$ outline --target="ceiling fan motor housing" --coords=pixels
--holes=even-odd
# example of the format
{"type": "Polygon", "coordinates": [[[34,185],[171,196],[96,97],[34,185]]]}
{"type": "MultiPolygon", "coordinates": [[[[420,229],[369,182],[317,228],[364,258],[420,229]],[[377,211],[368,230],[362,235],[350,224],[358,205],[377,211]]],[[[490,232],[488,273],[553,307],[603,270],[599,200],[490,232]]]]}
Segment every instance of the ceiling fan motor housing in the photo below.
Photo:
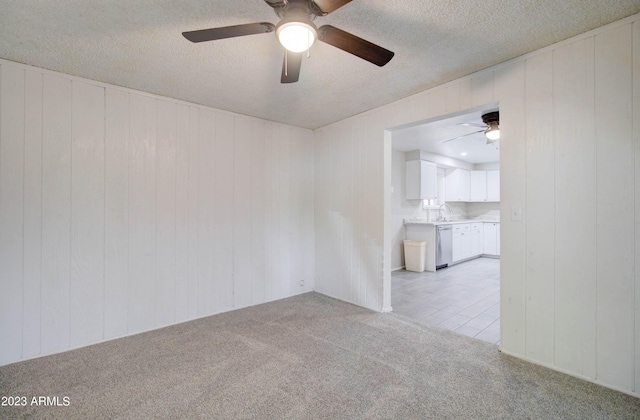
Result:
{"type": "MultiPolygon", "coordinates": [[[[290,0],[278,4],[274,4],[267,2],[274,10],[277,16],[282,19],[288,18],[292,20],[297,20],[306,22],[311,20],[317,16],[316,12],[311,1],[307,0],[290,0]]],[[[316,5],[315,9],[317,9],[316,5]]]]}
{"type": "Polygon", "coordinates": [[[490,112],[483,115],[482,114],[482,119],[485,124],[491,127],[491,123],[494,123],[499,124],[499,113],[500,112],[496,111],[494,112],[490,112]]]}

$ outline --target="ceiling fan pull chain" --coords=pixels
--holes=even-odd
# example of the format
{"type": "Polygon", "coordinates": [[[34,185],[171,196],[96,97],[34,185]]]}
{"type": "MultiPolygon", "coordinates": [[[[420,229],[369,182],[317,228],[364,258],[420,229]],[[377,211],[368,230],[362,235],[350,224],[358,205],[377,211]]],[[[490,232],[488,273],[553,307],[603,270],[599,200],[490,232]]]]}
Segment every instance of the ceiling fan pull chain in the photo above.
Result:
{"type": "Polygon", "coordinates": [[[288,76],[288,52],[285,48],[285,70],[285,77],[288,76]]]}

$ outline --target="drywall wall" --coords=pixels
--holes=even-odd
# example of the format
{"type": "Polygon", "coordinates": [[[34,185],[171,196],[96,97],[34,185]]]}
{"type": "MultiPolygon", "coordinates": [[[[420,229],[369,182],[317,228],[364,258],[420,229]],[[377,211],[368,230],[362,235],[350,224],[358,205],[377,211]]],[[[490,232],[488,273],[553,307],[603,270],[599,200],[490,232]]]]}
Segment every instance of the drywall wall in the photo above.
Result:
{"type": "Polygon", "coordinates": [[[315,131],[316,193],[316,290],[378,311],[390,309],[390,280],[392,231],[388,222],[391,211],[391,136],[387,129],[499,101],[502,134],[501,145],[501,349],[507,353],[629,393],[640,395],[640,19],[637,15],[422,93],[320,129],[315,131]],[[510,220],[511,208],[522,210],[522,220],[510,220]]]}
{"type": "Polygon", "coordinates": [[[314,271],[313,238],[313,135],[311,131],[268,122],[42,70],[0,60],[0,338],[0,365],[15,362],[313,290],[314,271]]]}
{"type": "Polygon", "coordinates": [[[427,211],[422,208],[422,200],[406,200],[406,153],[400,151],[392,150],[392,189],[391,193],[392,209],[389,221],[392,226],[392,239],[393,243],[392,247],[391,264],[392,270],[403,268],[405,264],[404,259],[403,241],[405,238],[405,232],[404,219],[425,219],[427,211]]]}

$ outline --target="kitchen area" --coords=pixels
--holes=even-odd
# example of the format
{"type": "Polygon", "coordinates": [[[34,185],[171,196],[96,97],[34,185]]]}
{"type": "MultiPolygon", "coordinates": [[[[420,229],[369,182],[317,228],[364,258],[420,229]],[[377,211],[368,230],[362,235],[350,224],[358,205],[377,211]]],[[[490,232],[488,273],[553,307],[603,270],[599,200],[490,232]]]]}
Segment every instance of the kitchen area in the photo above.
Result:
{"type": "Polygon", "coordinates": [[[500,307],[499,303],[500,241],[500,187],[499,142],[487,140],[486,129],[478,130],[484,123],[485,109],[473,112],[420,126],[407,128],[393,133],[392,186],[392,199],[394,234],[391,281],[391,298],[393,311],[424,324],[446,329],[494,344],[499,344],[500,307]]]}
{"type": "MultiPolygon", "coordinates": [[[[444,172],[439,179],[444,178],[444,202],[439,204],[437,181],[438,168],[434,162],[415,160],[407,160],[407,194],[418,188],[411,184],[432,182],[435,193],[427,191],[419,200],[436,201],[433,205],[426,204],[426,217],[422,219],[416,218],[404,219],[407,240],[422,241],[426,242],[425,259],[425,270],[431,272],[478,257],[499,258],[500,253],[499,190],[499,169],[485,170],[469,170],[457,168],[439,169],[444,172]],[[471,217],[468,214],[469,203],[493,203],[497,206],[485,206],[487,210],[496,207],[499,215],[488,215],[489,211],[479,216],[471,217]],[[410,168],[418,164],[423,169],[416,173],[410,168]],[[463,209],[454,214],[451,207],[457,204],[456,208],[463,209]]],[[[418,195],[407,195],[407,200],[422,196],[418,195]]],[[[410,158],[416,154],[409,154],[410,158]]]]}

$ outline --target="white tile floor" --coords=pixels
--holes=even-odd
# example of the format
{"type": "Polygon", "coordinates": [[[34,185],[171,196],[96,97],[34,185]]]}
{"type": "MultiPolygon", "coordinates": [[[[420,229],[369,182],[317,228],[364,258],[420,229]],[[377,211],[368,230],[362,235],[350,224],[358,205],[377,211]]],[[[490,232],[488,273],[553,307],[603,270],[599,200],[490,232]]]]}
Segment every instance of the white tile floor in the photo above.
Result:
{"type": "Polygon", "coordinates": [[[499,274],[500,270],[500,259],[479,258],[433,272],[417,273],[403,270],[392,272],[391,287],[391,302],[393,311],[426,324],[449,330],[495,344],[499,344],[500,334],[499,274]]]}

